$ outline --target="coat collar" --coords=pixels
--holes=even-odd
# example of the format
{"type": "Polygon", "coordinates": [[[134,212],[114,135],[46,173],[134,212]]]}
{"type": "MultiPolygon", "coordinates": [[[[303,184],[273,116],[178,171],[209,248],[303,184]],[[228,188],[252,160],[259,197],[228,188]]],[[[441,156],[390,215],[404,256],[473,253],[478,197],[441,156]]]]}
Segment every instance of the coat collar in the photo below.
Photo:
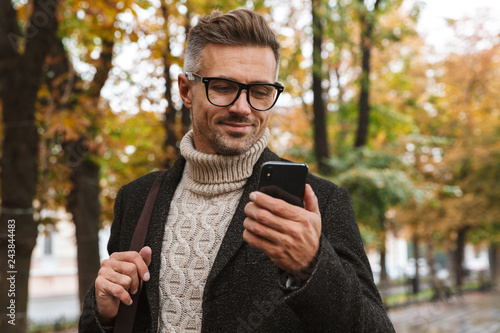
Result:
{"type": "Polygon", "coordinates": [[[259,181],[260,168],[263,163],[270,160],[279,160],[278,156],[266,148],[254,166],[252,174],[245,185],[244,190],[232,219],[229,225],[218,252],[215,261],[209,274],[207,280],[205,287],[205,292],[209,289],[214,280],[237,251],[243,243],[243,233],[244,231],[243,222],[246,217],[244,210],[245,206],[249,203],[249,196],[251,192],[257,190],[259,181]]]}
{"type": "MultiPolygon", "coordinates": [[[[146,244],[150,245],[152,249],[152,261],[149,268],[152,277],[146,286],[146,293],[148,300],[152,322],[153,332],[157,331],[159,311],[159,275],[161,264],[160,256],[164,233],[165,225],[168,216],[170,205],[177,187],[181,179],[186,160],[180,155],[174,164],[162,177],[160,190],[154,207],[146,240],[146,244]]],[[[243,193],[232,219],[229,225],[207,280],[205,287],[205,291],[209,289],[214,280],[242,245],[244,241],[242,236],[244,231],[243,224],[245,217],[244,209],[249,200],[249,194],[258,188],[260,168],[265,161],[280,160],[280,158],[268,148],[265,148],[257,162],[255,163],[252,174],[245,185],[243,193]]]]}

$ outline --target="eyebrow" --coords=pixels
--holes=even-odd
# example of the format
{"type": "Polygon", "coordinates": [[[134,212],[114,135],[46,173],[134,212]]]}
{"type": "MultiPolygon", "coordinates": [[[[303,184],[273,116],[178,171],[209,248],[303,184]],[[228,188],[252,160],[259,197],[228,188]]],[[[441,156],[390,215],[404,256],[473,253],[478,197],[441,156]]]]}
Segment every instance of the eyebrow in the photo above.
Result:
{"type": "Polygon", "coordinates": [[[226,79],[242,83],[247,84],[274,84],[277,82],[256,81],[246,82],[248,83],[241,82],[231,77],[228,77],[223,75],[221,76],[206,76],[209,78],[215,78],[226,79]]]}

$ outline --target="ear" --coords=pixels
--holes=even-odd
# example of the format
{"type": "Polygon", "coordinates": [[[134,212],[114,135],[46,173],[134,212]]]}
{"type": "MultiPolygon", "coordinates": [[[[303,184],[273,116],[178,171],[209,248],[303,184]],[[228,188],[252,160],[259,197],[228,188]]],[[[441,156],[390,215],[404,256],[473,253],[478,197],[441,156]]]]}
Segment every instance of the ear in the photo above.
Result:
{"type": "Polygon", "coordinates": [[[185,75],[179,73],[178,78],[178,86],[181,98],[182,99],[184,104],[188,109],[192,109],[192,99],[191,84],[190,82],[185,75]]]}

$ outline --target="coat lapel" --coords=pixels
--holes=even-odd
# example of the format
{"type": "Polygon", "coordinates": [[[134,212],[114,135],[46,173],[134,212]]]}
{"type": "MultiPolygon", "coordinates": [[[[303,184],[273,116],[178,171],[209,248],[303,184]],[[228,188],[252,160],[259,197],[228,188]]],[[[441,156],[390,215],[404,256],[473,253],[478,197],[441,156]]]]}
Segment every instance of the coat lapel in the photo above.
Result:
{"type": "Polygon", "coordinates": [[[159,308],[159,274],[161,266],[161,257],[162,245],[165,227],[171,202],[173,198],[176,189],[181,179],[185,164],[185,158],[179,157],[171,168],[169,168],[162,178],[161,185],[152,215],[148,232],[146,239],[145,244],[151,247],[152,251],[152,260],[149,267],[151,278],[147,284],[145,289],[148,300],[152,322],[153,332],[157,331],[159,308]]]}
{"type": "MultiPolygon", "coordinates": [[[[161,185],[152,215],[148,232],[145,243],[152,248],[152,261],[149,267],[151,276],[151,280],[147,283],[145,288],[150,310],[153,332],[156,332],[158,328],[159,304],[159,276],[161,265],[161,255],[165,225],[168,216],[170,205],[177,187],[181,179],[185,164],[185,160],[181,155],[169,170],[162,177],[161,185]]],[[[254,166],[252,174],[245,185],[243,193],[237,208],[224,237],[212,268],[209,274],[205,288],[205,293],[208,289],[213,281],[241,246],[244,241],[242,237],[244,229],[243,224],[245,217],[244,209],[249,200],[249,194],[257,189],[259,180],[260,167],[264,162],[272,160],[279,160],[278,156],[266,148],[254,166]]]]}
{"type": "Polygon", "coordinates": [[[229,225],[218,252],[215,261],[209,274],[205,288],[204,294],[206,294],[214,280],[237,251],[242,245],[244,241],[242,236],[244,231],[243,222],[246,216],[244,212],[244,208],[249,201],[249,194],[253,191],[257,190],[259,181],[260,167],[264,162],[272,160],[279,160],[278,156],[266,148],[261,155],[259,159],[254,166],[252,174],[245,185],[243,193],[237,208],[229,225]]]}

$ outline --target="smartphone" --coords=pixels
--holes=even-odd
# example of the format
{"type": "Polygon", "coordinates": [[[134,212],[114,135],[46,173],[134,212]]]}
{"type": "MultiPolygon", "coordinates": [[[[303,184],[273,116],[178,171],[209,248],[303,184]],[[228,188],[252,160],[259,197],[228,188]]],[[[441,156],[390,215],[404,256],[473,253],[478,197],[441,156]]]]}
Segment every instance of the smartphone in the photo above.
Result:
{"type": "Polygon", "coordinates": [[[259,191],[297,206],[303,207],[303,200],[306,180],[308,172],[308,167],[306,163],[300,163],[276,161],[265,162],[261,167],[260,176],[259,191]]]}

